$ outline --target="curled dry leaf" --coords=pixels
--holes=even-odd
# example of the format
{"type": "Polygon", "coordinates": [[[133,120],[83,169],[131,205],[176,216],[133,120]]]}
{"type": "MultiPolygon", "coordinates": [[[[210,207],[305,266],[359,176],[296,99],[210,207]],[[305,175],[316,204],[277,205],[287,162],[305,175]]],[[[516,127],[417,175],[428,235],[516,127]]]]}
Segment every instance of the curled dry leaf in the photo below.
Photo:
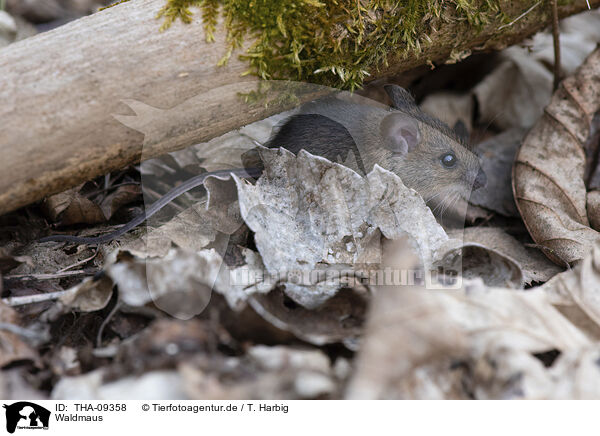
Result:
{"type": "MultiPolygon", "coordinates": [[[[561,268],[551,262],[537,249],[524,247],[520,242],[499,228],[487,227],[470,227],[463,230],[449,232],[449,237],[462,238],[465,247],[478,247],[482,250],[493,252],[498,260],[506,265],[511,275],[520,276],[526,285],[535,282],[545,282],[560,272],[561,268]],[[510,268],[517,268],[519,272],[513,272],[510,268]]],[[[499,282],[494,284],[488,278],[487,274],[479,275],[488,286],[499,286],[499,282]]],[[[469,264],[486,263],[484,260],[476,263],[477,259],[467,259],[462,266],[464,270],[469,264]]],[[[494,269],[495,264],[489,263],[487,268],[494,269]]],[[[509,276],[505,276],[504,280],[509,281],[509,276]]],[[[477,254],[476,249],[470,254],[477,254]]],[[[511,287],[522,287],[520,286],[506,286],[511,287]]]]}
{"type": "Polygon", "coordinates": [[[521,289],[524,284],[523,272],[517,263],[512,259],[493,249],[481,244],[472,242],[465,242],[462,246],[448,253],[445,262],[446,266],[455,271],[459,271],[463,278],[470,279],[480,278],[486,285],[491,286],[503,287],[521,289]]]}
{"type": "Polygon", "coordinates": [[[222,262],[221,256],[212,249],[195,252],[179,249],[172,249],[164,258],[143,259],[127,256],[125,252],[120,253],[120,260],[106,268],[106,273],[119,288],[119,294],[122,301],[131,306],[142,306],[152,302],[160,309],[179,319],[189,319],[203,311],[209,303],[211,293],[217,281],[222,262]]]}
{"type": "Polygon", "coordinates": [[[32,259],[28,256],[17,256],[10,254],[10,250],[5,247],[0,247],[0,273],[4,273],[8,272],[12,270],[21,264],[25,263],[33,268],[32,259]]]}
{"type": "MultiPolygon", "coordinates": [[[[349,349],[356,349],[358,338],[362,332],[370,294],[353,289],[346,289],[339,291],[325,302],[316,310],[310,310],[296,303],[280,290],[276,289],[265,295],[256,294],[249,299],[250,306],[260,315],[276,327],[292,333],[297,337],[315,345],[322,345],[330,343],[344,343],[349,349]]],[[[306,288],[301,289],[306,293],[306,288]]]]}
{"type": "Polygon", "coordinates": [[[583,258],[595,241],[600,240],[600,234],[589,227],[586,205],[586,188],[584,183],[585,155],[583,145],[590,133],[590,127],[594,115],[600,108],[600,49],[596,49],[576,73],[562,82],[545,111],[543,116],[526,136],[513,167],[513,190],[517,206],[532,237],[537,244],[547,249],[543,252],[558,265],[575,263],[583,258]]]}
{"type": "Polygon", "coordinates": [[[102,276],[98,279],[92,278],[86,278],[79,284],[68,290],[61,296],[59,300],[65,307],[65,311],[71,310],[75,310],[83,312],[90,312],[102,309],[107,305],[112,295],[113,283],[107,276],[102,276]]]}
{"type": "Polygon", "coordinates": [[[45,199],[42,206],[45,214],[51,221],[58,222],[62,225],[68,225],[85,223],[86,224],[94,224],[106,222],[113,216],[113,214],[123,206],[132,202],[139,198],[141,193],[140,187],[136,185],[126,185],[118,187],[115,191],[104,198],[100,204],[97,204],[80,193],[81,186],[51,196],[45,199]]]}
{"type": "Polygon", "coordinates": [[[49,197],[43,202],[43,212],[48,216],[51,221],[56,222],[60,221],[61,224],[66,225],[83,223],[90,224],[95,224],[107,221],[101,207],[79,193],[80,186],[49,197]]]}
{"type": "Polygon", "coordinates": [[[18,314],[10,307],[0,301],[0,369],[12,363],[25,360],[30,361],[38,361],[37,353],[28,345],[18,333],[20,326],[20,320],[18,314]]]}
{"type": "Polygon", "coordinates": [[[567,311],[567,315],[571,321],[597,339],[600,338],[600,253],[600,243],[596,243],[590,253],[573,269],[560,273],[540,288],[547,293],[555,304],[559,306],[572,306],[572,310],[567,311]]]}
{"type": "Polygon", "coordinates": [[[316,284],[313,288],[327,287],[322,292],[332,292],[332,296],[315,309],[308,309],[294,301],[287,294],[303,296],[307,291],[307,287],[293,282],[281,282],[279,277],[270,276],[263,264],[260,254],[247,249],[242,250],[246,263],[242,266],[233,269],[225,268],[222,272],[214,290],[224,296],[230,308],[238,313],[249,306],[261,317],[276,328],[288,332],[310,343],[318,345],[342,342],[352,349],[356,348],[356,341],[361,332],[370,295],[368,289],[356,281],[347,281],[341,280],[337,284],[326,282],[316,284]],[[339,286],[345,286],[344,291],[338,291],[339,286]],[[286,288],[286,294],[281,289],[282,283],[286,288]]]}
{"type": "Polygon", "coordinates": [[[459,243],[449,239],[419,195],[415,191],[405,187],[398,176],[377,166],[364,178],[348,168],[302,151],[296,156],[284,149],[261,149],[260,153],[266,170],[255,186],[236,178],[242,218],[254,233],[256,245],[268,273],[279,278],[282,283],[293,282],[289,276],[305,278],[301,283],[286,285],[286,294],[299,304],[309,309],[318,307],[338,292],[339,286],[322,284],[323,276],[312,273],[329,269],[333,266],[380,265],[382,253],[382,235],[391,241],[410,234],[419,252],[424,266],[429,269],[451,247],[459,243]]]}

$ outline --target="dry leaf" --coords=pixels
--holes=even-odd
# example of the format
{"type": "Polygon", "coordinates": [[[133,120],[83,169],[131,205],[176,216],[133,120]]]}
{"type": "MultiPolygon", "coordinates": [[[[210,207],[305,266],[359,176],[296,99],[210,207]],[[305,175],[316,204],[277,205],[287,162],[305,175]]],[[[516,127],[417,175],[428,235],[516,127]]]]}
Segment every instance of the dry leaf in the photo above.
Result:
{"type": "Polygon", "coordinates": [[[65,307],[64,311],[75,310],[83,312],[90,312],[99,310],[105,307],[108,303],[112,295],[113,283],[108,277],[103,276],[97,279],[93,278],[86,278],[81,283],[66,291],[59,300],[65,307]]]}
{"type": "Polygon", "coordinates": [[[477,145],[476,150],[479,154],[482,167],[487,177],[487,182],[485,186],[472,192],[469,201],[476,205],[503,215],[513,217],[518,215],[511,187],[511,170],[517,151],[527,130],[519,128],[513,128],[491,138],[477,145]]]}
{"type": "MultiPolygon", "coordinates": [[[[494,124],[503,130],[515,127],[530,128],[542,114],[542,108],[549,103],[552,91],[552,68],[554,60],[553,38],[551,32],[537,33],[531,40],[523,43],[523,47],[517,46],[510,47],[501,53],[501,64],[480,83],[474,89],[480,113],[480,122],[494,124]]],[[[560,21],[561,68],[565,74],[572,74],[575,70],[593,50],[600,41],[600,12],[590,11],[560,21]]]]}
{"type": "Polygon", "coordinates": [[[92,224],[101,223],[107,221],[100,206],[80,194],[78,187],[48,197],[43,203],[43,210],[53,223],[59,221],[63,225],[77,224],[81,223],[92,224]]]}
{"type": "Polygon", "coordinates": [[[36,352],[28,344],[23,341],[22,337],[15,333],[11,327],[20,328],[20,322],[18,314],[10,307],[0,301],[0,369],[12,363],[25,360],[30,361],[36,361],[39,359],[36,352]]]}
{"type": "Polygon", "coordinates": [[[410,235],[421,256],[423,263],[428,270],[450,248],[458,243],[449,239],[419,195],[415,191],[405,187],[398,176],[377,166],[364,178],[348,168],[302,151],[296,156],[284,149],[260,149],[266,170],[255,186],[236,178],[242,216],[255,235],[255,242],[268,273],[279,278],[282,283],[291,282],[288,276],[299,276],[307,279],[296,285],[286,286],[286,293],[299,304],[309,309],[318,307],[338,292],[338,286],[323,285],[323,275],[312,274],[319,270],[326,271],[334,265],[352,268],[356,265],[380,265],[382,253],[381,235],[390,240],[410,235]]]}
{"type": "MultiPolygon", "coordinates": [[[[549,294],[557,305],[570,305],[574,306],[586,315],[592,320],[596,327],[600,326],[600,243],[596,243],[591,251],[574,269],[563,272],[557,275],[547,283],[540,288],[549,294]]],[[[569,318],[577,325],[582,321],[582,317],[571,312],[573,316],[569,318]]]]}
{"type": "Polygon", "coordinates": [[[105,272],[119,288],[119,295],[122,301],[131,306],[143,306],[151,302],[162,310],[179,319],[189,319],[203,311],[209,303],[211,293],[217,280],[222,263],[222,258],[212,249],[195,252],[179,249],[172,249],[165,257],[148,259],[126,258],[124,251],[120,256],[122,259],[106,268],[105,272]]]}
{"type": "Polygon", "coordinates": [[[479,111],[479,122],[483,124],[493,123],[501,129],[506,130],[513,127],[527,128],[533,125],[541,114],[541,110],[549,101],[552,88],[552,74],[544,65],[531,58],[524,48],[513,46],[503,51],[501,55],[502,62],[481,82],[474,88],[473,92],[477,99],[479,111]]]}
{"type": "Polygon", "coordinates": [[[139,185],[126,185],[119,187],[113,192],[104,198],[101,203],[100,206],[106,220],[109,220],[121,207],[139,199],[142,192],[139,185]]]}
{"type": "Polygon", "coordinates": [[[545,114],[527,135],[517,157],[513,170],[513,189],[517,206],[532,237],[537,244],[547,248],[544,252],[557,264],[574,263],[582,259],[595,241],[600,239],[600,234],[589,227],[586,206],[586,188],[584,183],[585,157],[583,146],[589,134],[593,116],[600,108],[600,50],[596,50],[588,58],[575,75],[564,80],[545,110],[545,114]]]}
{"type": "MultiPolygon", "coordinates": [[[[498,398],[536,396],[540,392],[549,393],[557,381],[543,371],[545,367],[530,354],[555,349],[562,351],[585,349],[591,343],[583,332],[574,326],[553,307],[546,294],[540,291],[526,292],[486,287],[479,281],[465,281],[461,290],[428,290],[420,288],[378,288],[369,315],[365,335],[359,354],[356,371],[352,378],[346,397],[355,399],[390,398],[473,398],[498,398]],[[522,380],[536,379],[539,375],[549,387],[524,390],[522,380]],[[520,379],[512,378],[513,383],[507,383],[507,375],[522,374],[520,379]],[[522,358],[513,360],[512,356],[526,356],[526,363],[522,358]]],[[[411,256],[404,254],[398,257],[406,262],[411,256]]]]}
{"type": "Polygon", "coordinates": [[[474,117],[474,103],[471,95],[462,95],[446,92],[439,92],[441,93],[431,94],[424,99],[420,105],[421,109],[426,113],[439,119],[449,126],[455,126],[457,122],[462,122],[466,128],[467,132],[472,132],[472,121],[474,117]]]}
{"type": "MultiPolygon", "coordinates": [[[[243,225],[237,201],[237,189],[235,184],[228,176],[222,177],[208,177],[205,183],[207,195],[203,200],[184,210],[165,223],[151,230],[142,238],[126,244],[125,249],[140,258],[151,257],[165,257],[174,244],[180,248],[187,250],[196,251],[206,248],[214,248],[220,255],[224,255],[229,240],[229,236],[240,229],[243,225]]],[[[156,225],[155,219],[149,219],[146,224],[150,226],[156,225]]]]}
{"type": "MultiPolygon", "coordinates": [[[[502,257],[507,258],[518,268],[523,278],[525,284],[530,284],[533,282],[546,282],[563,270],[551,262],[537,249],[524,247],[521,243],[501,229],[490,227],[469,227],[462,231],[450,232],[449,236],[456,238],[462,238],[465,246],[479,246],[493,252],[502,257]]],[[[486,279],[486,275],[480,277],[489,285],[493,285],[486,279]]]]}

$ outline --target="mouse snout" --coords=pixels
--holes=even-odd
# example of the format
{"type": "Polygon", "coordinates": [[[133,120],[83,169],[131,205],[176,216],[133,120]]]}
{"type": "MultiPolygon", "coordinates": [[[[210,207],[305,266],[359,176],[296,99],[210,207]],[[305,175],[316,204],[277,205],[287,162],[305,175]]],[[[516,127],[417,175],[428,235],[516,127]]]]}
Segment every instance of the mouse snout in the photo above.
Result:
{"type": "Polygon", "coordinates": [[[485,186],[487,182],[487,177],[485,173],[482,169],[483,168],[479,168],[478,172],[474,180],[473,185],[473,189],[475,190],[481,188],[485,186]]]}

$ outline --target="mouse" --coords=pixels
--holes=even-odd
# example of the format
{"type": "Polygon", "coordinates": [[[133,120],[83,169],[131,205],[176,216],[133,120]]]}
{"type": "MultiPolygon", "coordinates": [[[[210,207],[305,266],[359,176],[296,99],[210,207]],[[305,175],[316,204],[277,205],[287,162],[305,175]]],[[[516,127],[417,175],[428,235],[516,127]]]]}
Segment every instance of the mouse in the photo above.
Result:
{"type": "MultiPolygon", "coordinates": [[[[335,95],[307,103],[300,108],[299,112],[289,117],[276,127],[265,146],[269,148],[282,147],[295,154],[303,149],[310,153],[347,166],[364,176],[376,165],[397,174],[406,186],[418,192],[433,212],[441,214],[454,203],[468,201],[471,191],[486,186],[486,176],[476,155],[466,143],[465,138],[440,120],[421,111],[411,94],[401,86],[385,84],[384,88],[392,102],[391,107],[362,98],[345,99],[335,95]]],[[[144,222],[180,195],[202,185],[208,176],[223,177],[233,174],[241,178],[259,178],[263,170],[257,150],[253,149],[242,157],[244,168],[222,170],[204,173],[189,179],[171,190],[151,205],[148,209],[114,232],[96,237],[80,237],[68,235],[53,235],[39,239],[38,242],[68,242],[80,244],[99,244],[111,241],[144,222]]]]}

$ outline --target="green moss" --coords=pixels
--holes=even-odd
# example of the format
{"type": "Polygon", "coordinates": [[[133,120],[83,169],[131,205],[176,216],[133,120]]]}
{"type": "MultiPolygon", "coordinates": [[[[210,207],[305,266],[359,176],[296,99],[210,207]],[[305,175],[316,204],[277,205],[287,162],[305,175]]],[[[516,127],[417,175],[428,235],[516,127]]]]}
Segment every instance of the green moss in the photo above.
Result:
{"type": "Polygon", "coordinates": [[[177,18],[188,24],[192,19],[191,7],[200,7],[207,41],[212,41],[220,14],[223,18],[227,34],[228,48],[221,62],[225,64],[233,52],[240,48],[244,40],[255,40],[254,44],[240,56],[251,64],[248,72],[264,79],[283,79],[305,81],[348,89],[360,88],[370,69],[387,66],[389,52],[407,56],[411,52],[420,52],[423,45],[431,44],[428,35],[442,20],[465,20],[471,28],[480,29],[492,20],[502,20],[499,0],[269,0],[167,0],[166,6],[158,14],[164,20],[161,29],[166,30],[177,18]]]}

